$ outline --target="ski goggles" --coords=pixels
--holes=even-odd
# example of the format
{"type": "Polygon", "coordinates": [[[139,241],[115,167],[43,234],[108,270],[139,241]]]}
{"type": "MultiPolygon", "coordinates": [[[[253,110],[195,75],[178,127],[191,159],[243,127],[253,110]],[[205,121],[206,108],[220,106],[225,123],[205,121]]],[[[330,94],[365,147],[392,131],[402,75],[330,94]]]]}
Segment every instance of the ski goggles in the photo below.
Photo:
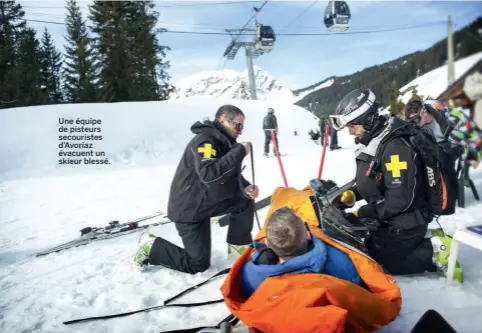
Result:
{"type": "Polygon", "coordinates": [[[340,130],[344,128],[348,125],[363,125],[364,119],[362,116],[374,105],[368,101],[356,110],[348,114],[344,115],[343,114],[339,115],[330,115],[329,117],[333,127],[336,130],[340,130]]]}
{"type": "Polygon", "coordinates": [[[348,124],[353,125],[359,125],[363,122],[361,121],[355,122],[352,120],[356,118],[349,117],[342,115],[331,115],[329,116],[332,125],[335,130],[340,130],[346,127],[348,124]]]}

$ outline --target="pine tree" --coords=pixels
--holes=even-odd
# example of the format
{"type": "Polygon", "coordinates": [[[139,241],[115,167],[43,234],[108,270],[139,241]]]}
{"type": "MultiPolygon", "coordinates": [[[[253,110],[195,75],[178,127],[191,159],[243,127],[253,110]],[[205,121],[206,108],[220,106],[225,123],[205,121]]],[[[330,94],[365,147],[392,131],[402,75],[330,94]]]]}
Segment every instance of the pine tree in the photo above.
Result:
{"type": "Polygon", "coordinates": [[[18,71],[16,70],[17,62],[17,56],[18,40],[20,35],[26,26],[26,22],[22,20],[25,14],[21,6],[14,1],[0,1],[0,107],[9,107],[16,106],[15,103],[19,102],[17,98],[19,78],[16,75],[18,71]]]}
{"type": "Polygon", "coordinates": [[[168,82],[170,78],[167,71],[170,66],[168,61],[165,60],[166,54],[171,48],[159,45],[157,36],[166,30],[162,29],[156,29],[159,13],[153,10],[155,6],[153,1],[136,1],[131,3],[133,10],[127,19],[129,30],[129,35],[134,42],[132,46],[132,55],[136,76],[136,80],[133,88],[136,92],[133,94],[137,100],[163,100],[168,98],[174,88],[168,82]]]}
{"type": "Polygon", "coordinates": [[[57,104],[62,102],[61,81],[61,76],[60,76],[62,64],[61,55],[54,46],[51,36],[46,28],[45,29],[42,37],[41,56],[41,60],[42,66],[41,70],[42,88],[44,93],[47,97],[47,102],[50,104],[57,104]]]}
{"type": "Polygon", "coordinates": [[[133,84],[136,80],[133,64],[132,53],[132,42],[128,34],[129,28],[127,24],[126,17],[131,9],[132,5],[124,1],[109,2],[105,1],[94,1],[94,4],[90,8],[90,19],[93,24],[92,30],[95,34],[94,41],[94,47],[96,51],[96,58],[99,71],[98,92],[99,101],[106,102],[116,102],[129,101],[133,100],[131,95],[133,90],[133,84]]]}
{"type": "Polygon", "coordinates": [[[64,92],[66,96],[66,101],[73,103],[84,103],[96,101],[95,81],[93,52],[91,46],[91,40],[89,37],[85,21],[83,20],[81,12],[76,0],[67,0],[67,13],[65,21],[67,28],[67,33],[64,57],[65,57],[64,68],[64,92]]]}
{"type": "Polygon", "coordinates": [[[90,18],[93,23],[94,40],[99,67],[99,96],[102,101],[108,102],[158,100],[167,99],[173,88],[168,82],[170,78],[167,71],[170,65],[165,59],[168,47],[159,45],[158,34],[163,31],[156,28],[159,13],[153,11],[154,5],[152,1],[119,1],[113,2],[95,1],[90,8],[90,18]]]}
{"type": "Polygon", "coordinates": [[[42,80],[41,71],[42,66],[41,59],[42,54],[39,40],[36,37],[35,30],[27,27],[20,35],[17,58],[18,64],[15,70],[15,74],[19,79],[17,95],[19,100],[18,105],[29,106],[43,104],[47,103],[47,96],[42,91],[41,84],[42,80]]]}
{"type": "Polygon", "coordinates": [[[390,86],[388,96],[389,94],[390,112],[393,115],[399,115],[403,118],[404,115],[402,113],[405,106],[403,102],[399,101],[398,98],[400,94],[397,84],[395,80],[392,80],[392,82],[390,86]]]}

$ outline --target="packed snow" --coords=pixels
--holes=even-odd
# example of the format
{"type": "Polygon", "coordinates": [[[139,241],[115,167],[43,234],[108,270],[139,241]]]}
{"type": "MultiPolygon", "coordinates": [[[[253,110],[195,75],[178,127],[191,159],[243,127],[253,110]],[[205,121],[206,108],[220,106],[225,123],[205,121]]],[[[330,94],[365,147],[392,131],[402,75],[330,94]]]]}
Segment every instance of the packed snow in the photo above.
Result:
{"type": "MultiPolygon", "coordinates": [[[[107,315],[160,305],[170,297],[230,266],[226,253],[226,229],[213,224],[212,267],[207,271],[193,276],[161,268],[153,268],[141,274],[131,266],[140,233],[105,240],[37,258],[35,252],[76,238],[81,228],[88,226],[104,226],[108,221],[133,219],[165,209],[172,176],[185,145],[193,135],[188,128],[197,120],[212,118],[219,105],[230,103],[239,106],[247,116],[245,133],[238,140],[254,142],[256,184],[260,186],[260,199],[270,195],[277,186],[284,186],[276,158],[262,157],[264,135],[260,125],[268,107],[273,107],[278,118],[280,150],[287,155],[282,158],[289,186],[302,188],[317,175],[322,147],[309,139],[308,131],[317,126],[317,120],[311,113],[297,106],[266,101],[201,99],[191,98],[157,102],[45,106],[0,110],[0,286],[0,332],[156,332],[216,324],[230,313],[223,303],[195,308],[169,308],[113,319],[67,325],[62,325],[64,321],[86,317],[107,315]],[[72,133],[103,135],[103,140],[93,141],[93,150],[104,151],[106,155],[92,158],[109,160],[109,165],[58,165],[59,141],[59,127],[73,128],[77,119],[92,119],[103,123],[85,127],[100,127],[101,133],[72,133]],[[74,124],[59,124],[59,119],[72,119],[74,124]]],[[[444,276],[396,277],[402,292],[403,306],[399,318],[378,332],[408,333],[423,312],[431,308],[436,309],[461,333],[479,332],[482,322],[482,253],[462,245],[459,259],[464,267],[465,283],[446,286],[444,276]]],[[[339,136],[340,150],[328,151],[322,176],[342,184],[352,179],[355,169],[353,140],[343,131],[339,136]]],[[[477,217],[481,206],[467,189],[467,208],[458,210],[455,216],[441,218],[440,223],[451,235],[455,228],[482,221],[477,217]]],[[[179,299],[182,303],[219,299],[223,276],[179,299]]],[[[178,245],[182,244],[172,223],[152,228],[151,232],[164,237],[178,245]]],[[[480,188],[482,173],[478,169],[471,174],[476,185],[480,188]]],[[[253,179],[248,156],[244,173],[247,179],[253,179]]],[[[247,328],[238,323],[236,332],[247,332],[247,328]]],[[[264,220],[267,209],[259,211],[260,220],[264,220]]],[[[255,226],[253,235],[259,232],[255,226]]]]}
{"type": "Polygon", "coordinates": [[[306,96],[310,94],[315,91],[317,91],[324,88],[330,87],[335,81],[334,77],[330,79],[326,80],[316,85],[312,88],[305,90],[294,96],[294,103],[298,102],[306,96]]]}
{"type": "MultiPolygon", "coordinates": [[[[198,97],[211,98],[251,99],[248,74],[247,68],[240,72],[226,69],[215,71],[207,71],[194,74],[176,83],[176,92],[172,95],[171,99],[198,97]]],[[[265,100],[282,102],[292,104],[294,103],[292,91],[277,80],[270,73],[258,66],[253,67],[257,98],[259,100],[265,100]]]]}
{"type": "MultiPolygon", "coordinates": [[[[399,100],[406,104],[413,95],[415,89],[416,93],[426,99],[429,98],[435,98],[445,91],[448,85],[448,69],[447,65],[443,65],[413,80],[409,83],[399,89],[400,93],[399,100]]],[[[455,81],[464,74],[476,63],[482,58],[482,52],[479,52],[460,59],[454,62],[455,81]]]]}

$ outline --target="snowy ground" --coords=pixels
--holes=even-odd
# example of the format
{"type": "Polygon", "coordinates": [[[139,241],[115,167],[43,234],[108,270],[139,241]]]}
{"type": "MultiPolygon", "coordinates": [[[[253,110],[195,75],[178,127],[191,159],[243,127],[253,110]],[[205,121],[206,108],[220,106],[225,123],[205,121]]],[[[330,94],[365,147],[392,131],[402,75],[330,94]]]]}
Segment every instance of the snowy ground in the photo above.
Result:
{"type": "MultiPolygon", "coordinates": [[[[193,276],[158,268],[142,273],[133,270],[131,264],[139,233],[102,241],[37,258],[33,255],[38,251],[76,237],[84,226],[103,226],[108,220],[134,218],[165,209],[170,183],[181,151],[190,137],[189,126],[196,120],[213,115],[220,101],[187,101],[177,100],[168,102],[78,106],[39,107],[0,111],[0,295],[0,332],[154,332],[216,324],[229,313],[223,303],[190,309],[165,309],[114,319],[65,326],[61,322],[78,318],[113,314],[162,304],[164,300],[230,266],[226,258],[225,229],[213,226],[213,245],[212,266],[207,272],[193,276]],[[57,167],[57,118],[66,116],[102,118],[104,139],[101,146],[113,163],[99,169],[88,165],[57,167]]],[[[400,316],[392,323],[378,332],[408,333],[418,318],[429,308],[440,311],[459,332],[478,332],[482,322],[482,253],[462,246],[460,256],[465,276],[465,284],[446,287],[442,276],[396,277],[402,290],[403,306],[400,316]]],[[[266,102],[232,101],[247,113],[246,132],[240,140],[252,140],[254,145],[256,182],[261,188],[260,198],[269,195],[276,186],[283,186],[276,158],[262,158],[263,135],[260,122],[268,106],[274,106],[280,123],[280,143],[282,151],[288,153],[282,160],[290,186],[301,188],[317,174],[321,149],[308,138],[307,131],[317,125],[312,115],[299,107],[275,105],[266,102]],[[292,135],[297,128],[299,136],[292,135]]],[[[344,149],[327,153],[323,176],[343,184],[354,176],[353,143],[345,132],[339,138],[344,149]]],[[[477,213],[481,207],[467,190],[467,208],[458,210],[456,215],[439,220],[448,233],[453,233],[455,227],[482,222],[477,213]]],[[[223,277],[181,298],[182,303],[221,298],[219,287],[223,277]]],[[[173,224],[153,228],[152,232],[181,245],[173,224]]],[[[472,174],[477,187],[481,188],[482,172],[478,170],[472,174]]],[[[251,171],[247,157],[245,176],[251,180],[251,171]]],[[[258,215],[264,221],[266,209],[258,215]]],[[[248,332],[243,327],[237,332],[248,332]]]]}

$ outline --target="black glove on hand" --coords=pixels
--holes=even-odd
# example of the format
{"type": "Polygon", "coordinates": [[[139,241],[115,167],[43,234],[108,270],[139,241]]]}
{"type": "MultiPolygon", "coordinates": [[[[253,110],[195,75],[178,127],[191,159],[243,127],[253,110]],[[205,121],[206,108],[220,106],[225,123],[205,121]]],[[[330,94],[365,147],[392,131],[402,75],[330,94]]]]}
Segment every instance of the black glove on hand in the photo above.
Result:
{"type": "Polygon", "coordinates": [[[358,226],[362,224],[359,218],[353,213],[347,213],[346,212],[345,217],[353,226],[358,226]]]}
{"type": "Polygon", "coordinates": [[[365,225],[368,229],[368,230],[373,231],[379,228],[381,224],[379,220],[378,219],[368,218],[359,218],[360,222],[365,225]]]}

